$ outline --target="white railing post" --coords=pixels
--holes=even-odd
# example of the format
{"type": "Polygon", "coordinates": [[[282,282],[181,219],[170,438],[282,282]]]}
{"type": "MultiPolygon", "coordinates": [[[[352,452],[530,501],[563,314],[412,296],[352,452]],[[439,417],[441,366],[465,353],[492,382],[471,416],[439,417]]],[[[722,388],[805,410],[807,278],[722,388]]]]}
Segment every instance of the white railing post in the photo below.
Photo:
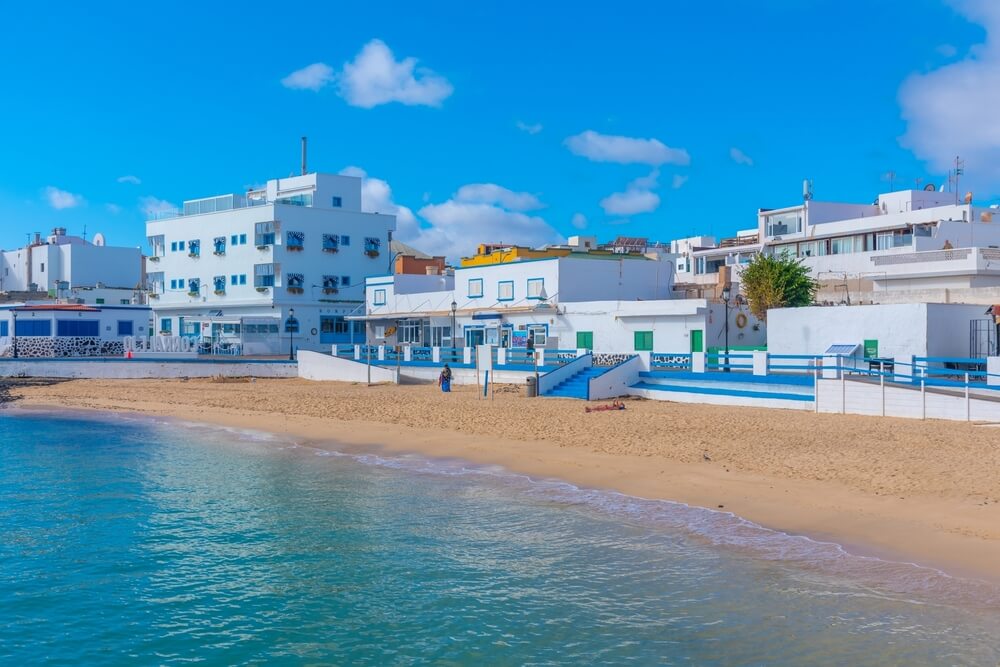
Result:
{"type": "Polygon", "coordinates": [[[764,376],[768,375],[769,355],[767,351],[760,351],[756,350],[752,352],[753,376],[764,376]]]}
{"type": "Polygon", "coordinates": [[[441,349],[438,345],[431,348],[432,356],[432,362],[436,364],[436,363],[440,363],[441,355],[441,349]]]}
{"type": "Polygon", "coordinates": [[[363,347],[359,344],[355,344],[354,347],[354,360],[359,361],[360,361],[361,357],[361,347],[363,347]]]}
{"type": "MultiPolygon", "coordinates": [[[[881,397],[881,416],[886,417],[885,398],[885,375],[883,369],[880,373],[881,397]]],[[[883,368],[885,366],[879,365],[883,368]]]]}
{"type": "Polygon", "coordinates": [[[406,345],[403,349],[403,359],[406,363],[412,361],[412,350],[410,345],[406,345]]]}
{"type": "Polygon", "coordinates": [[[925,385],[926,373],[926,369],[921,369],[921,376],[920,381],[922,404],[922,420],[926,420],[926,389],[925,385]]]}
{"type": "Polygon", "coordinates": [[[970,395],[969,378],[969,374],[967,371],[965,374],[965,393],[966,415],[966,421],[971,421],[971,410],[970,395]]]}
{"type": "Polygon", "coordinates": [[[500,366],[506,365],[507,348],[499,347],[497,350],[497,365],[500,366]]]}
{"type": "Polygon", "coordinates": [[[474,348],[468,347],[462,348],[463,352],[463,363],[467,365],[472,364],[472,349],[474,348]]]}
{"type": "Polygon", "coordinates": [[[846,374],[841,371],[841,377],[842,399],[842,414],[846,414],[846,374]]]}
{"type": "Polygon", "coordinates": [[[545,365],[545,349],[541,348],[536,350],[536,364],[539,368],[545,365]]]}
{"type": "Polygon", "coordinates": [[[987,357],[987,386],[995,386],[1000,385],[1000,356],[987,357]]]}
{"type": "Polygon", "coordinates": [[[816,366],[814,374],[815,378],[814,383],[814,412],[819,414],[819,404],[820,394],[821,376],[820,369],[816,366]]]}
{"type": "Polygon", "coordinates": [[[576,356],[579,357],[584,356],[588,351],[584,348],[577,348],[576,351],[576,356]]]}
{"type": "Polygon", "coordinates": [[[377,354],[377,358],[380,362],[385,360],[385,345],[380,345],[378,347],[377,354]]]}
{"type": "Polygon", "coordinates": [[[691,360],[692,372],[697,373],[705,373],[706,367],[706,353],[702,352],[693,352],[691,355],[691,360]]]}

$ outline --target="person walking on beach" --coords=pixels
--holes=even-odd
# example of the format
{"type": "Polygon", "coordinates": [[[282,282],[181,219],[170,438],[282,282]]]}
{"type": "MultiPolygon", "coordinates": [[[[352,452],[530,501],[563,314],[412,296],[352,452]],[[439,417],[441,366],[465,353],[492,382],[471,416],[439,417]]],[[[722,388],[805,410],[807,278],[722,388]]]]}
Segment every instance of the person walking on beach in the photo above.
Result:
{"type": "Polygon", "coordinates": [[[450,389],[452,378],[452,372],[448,364],[445,364],[443,369],[439,377],[439,385],[443,393],[450,393],[450,389]]]}

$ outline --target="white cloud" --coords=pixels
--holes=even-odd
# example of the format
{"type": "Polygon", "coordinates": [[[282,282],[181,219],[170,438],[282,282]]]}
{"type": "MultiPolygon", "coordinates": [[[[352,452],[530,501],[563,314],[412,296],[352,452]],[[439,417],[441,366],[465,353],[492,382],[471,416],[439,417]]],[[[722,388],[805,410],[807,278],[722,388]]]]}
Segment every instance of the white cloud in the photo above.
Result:
{"type": "Polygon", "coordinates": [[[447,256],[453,262],[474,252],[477,244],[485,242],[505,242],[532,245],[560,242],[564,239],[541,217],[529,215],[523,211],[510,209],[507,205],[523,205],[531,199],[538,207],[544,206],[531,194],[518,193],[494,184],[471,184],[460,188],[453,197],[441,203],[424,205],[415,215],[413,210],[394,201],[391,187],[386,181],[369,176],[363,168],[350,166],[341,170],[341,174],[362,178],[362,210],[369,212],[389,213],[397,216],[397,228],[394,237],[430,254],[447,256]]]}
{"type": "Polygon", "coordinates": [[[52,208],[59,210],[77,207],[85,203],[84,198],[80,195],[63,190],[53,186],[49,186],[44,189],[44,198],[52,208]]]}
{"type": "Polygon", "coordinates": [[[664,164],[686,165],[690,163],[690,157],[687,151],[683,149],[671,148],[655,138],[636,138],[613,135],[604,135],[588,129],[580,134],[569,137],[564,142],[571,152],[597,162],[611,162],[623,164],[637,163],[658,166],[664,164]]]}
{"type": "Polygon", "coordinates": [[[437,107],[453,93],[453,87],[445,78],[428,69],[417,67],[417,59],[412,57],[397,61],[388,46],[380,40],[374,39],[365,45],[352,62],[345,63],[342,72],[337,78],[341,96],[352,106],[368,108],[392,102],[399,102],[405,105],[423,105],[437,107]]]}
{"type": "Polygon", "coordinates": [[[442,203],[427,205],[420,209],[419,215],[429,223],[431,227],[421,230],[414,242],[415,246],[427,252],[447,256],[453,261],[473,253],[477,244],[487,242],[536,246],[564,241],[563,237],[542,218],[488,204],[463,202],[450,199],[442,203]]]}
{"type": "Polygon", "coordinates": [[[587,224],[587,219],[583,214],[578,212],[573,215],[571,221],[572,226],[577,229],[581,230],[586,228],[587,224]]]}
{"type": "Polygon", "coordinates": [[[965,161],[964,187],[985,189],[979,195],[996,194],[1000,189],[1000,116],[995,112],[1000,104],[1000,4],[990,0],[957,0],[951,4],[969,19],[984,26],[987,34],[985,44],[974,46],[965,59],[923,74],[913,74],[904,81],[899,91],[901,114],[908,127],[900,142],[937,171],[943,173],[952,168],[956,154],[965,161]]]}
{"type": "Polygon", "coordinates": [[[138,185],[142,182],[140,178],[134,175],[125,175],[119,177],[116,179],[118,183],[125,183],[134,185],[138,185]]]}
{"type": "Polygon", "coordinates": [[[139,198],[140,209],[147,219],[152,219],[158,214],[177,210],[178,206],[166,200],[159,199],[152,196],[148,196],[139,198]]]}
{"type": "Polygon", "coordinates": [[[681,188],[689,180],[689,176],[677,174],[673,176],[672,183],[672,188],[677,189],[681,188]]]}
{"type": "Polygon", "coordinates": [[[121,206],[113,203],[105,203],[105,209],[110,213],[114,215],[119,214],[122,210],[121,206]]]}
{"type": "Polygon", "coordinates": [[[321,62],[317,62],[295,71],[285,77],[281,81],[282,85],[290,89],[318,91],[335,80],[336,74],[330,66],[321,62]]]}
{"type": "Polygon", "coordinates": [[[396,215],[397,230],[394,235],[402,240],[414,238],[419,231],[419,224],[416,217],[410,208],[398,204],[394,201],[392,191],[387,181],[369,176],[362,168],[355,166],[349,166],[339,172],[343,175],[354,176],[362,178],[362,210],[366,212],[396,215]]]}
{"type": "Polygon", "coordinates": [[[625,191],[612,194],[601,200],[600,204],[606,214],[626,216],[654,211],[660,204],[660,196],[651,190],[658,185],[659,170],[654,169],[649,175],[635,179],[628,184],[625,191]]]}
{"type": "Polygon", "coordinates": [[[730,158],[736,163],[741,165],[752,166],[754,165],[752,158],[745,153],[740,148],[732,147],[729,152],[730,158]]]}
{"type": "Polygon", "coordinates": [[[483,184],[471,184],[462,186],[455,195],[455,200],[470,203],[477,203],[496,204],[509,210],[526,211],[539,209],[545,207],[534,194],[522,192],[515,192],[501,186],[490,183],[483,184]]]}
{"type": "Polygon", "coordinates": [[[620,215],[625,216],[654,211],[659,206],[660,198],[655,192],[636,189],[628,189],[624,192],[614,193],[601,200],[600,204],[606,213],[610,215],[620,215]]]}
{"type": "Polygon", "coordinates": [[[539,133],[543,130],[543,126],[539,123],[531,124],[526,123],[520,120],[516,121],[516,127],[521,130],[531,135],[535,135],[539,133]]]}

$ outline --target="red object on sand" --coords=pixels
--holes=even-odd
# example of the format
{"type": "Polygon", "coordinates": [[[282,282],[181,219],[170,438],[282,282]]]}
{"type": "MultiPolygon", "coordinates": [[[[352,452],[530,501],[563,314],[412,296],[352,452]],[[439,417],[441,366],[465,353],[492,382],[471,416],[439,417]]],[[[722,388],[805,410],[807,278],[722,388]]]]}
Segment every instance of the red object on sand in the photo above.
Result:
{"type": "Polygon", "coordinates": [[[584,411],[588,413],[592,412],[626,410],[624,403],[620,401],[615,401],[611,404],[601,405],[593,407],[586,406],[584,411]]]}

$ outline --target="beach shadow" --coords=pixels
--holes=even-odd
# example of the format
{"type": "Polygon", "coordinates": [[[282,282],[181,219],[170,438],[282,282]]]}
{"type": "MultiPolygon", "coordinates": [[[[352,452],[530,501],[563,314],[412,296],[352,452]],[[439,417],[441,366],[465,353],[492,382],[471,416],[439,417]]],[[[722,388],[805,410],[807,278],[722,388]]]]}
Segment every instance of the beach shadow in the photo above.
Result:
{"type": "Polygon", "coordinates": [[[45,387],[69,381],[65,378],[4,378],[0,380],[0,407],[19,399],[21,397],[16,392],[18,388],[33,387],[45,387]]]}

